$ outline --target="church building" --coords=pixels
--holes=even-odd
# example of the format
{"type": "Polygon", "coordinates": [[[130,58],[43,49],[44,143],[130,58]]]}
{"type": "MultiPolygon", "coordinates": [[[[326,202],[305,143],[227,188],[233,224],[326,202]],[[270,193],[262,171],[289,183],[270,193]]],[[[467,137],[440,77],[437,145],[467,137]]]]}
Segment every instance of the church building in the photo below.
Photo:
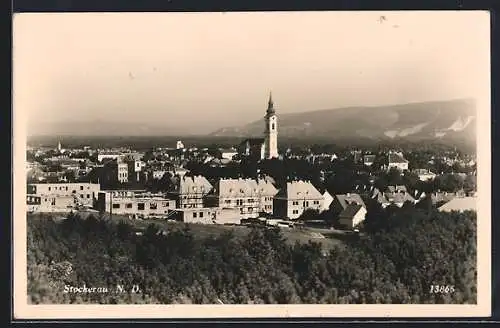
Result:
{"type": "Polygon", "coordinates": [[[250,138],[243,141],[240,145],[240,152],[244,155],[260,159],[270,159],[278,157],[278,121],[271,92],[270,92],[266,114],[264,118],[265,124],[265,129],[264,138],[250,138]]]}

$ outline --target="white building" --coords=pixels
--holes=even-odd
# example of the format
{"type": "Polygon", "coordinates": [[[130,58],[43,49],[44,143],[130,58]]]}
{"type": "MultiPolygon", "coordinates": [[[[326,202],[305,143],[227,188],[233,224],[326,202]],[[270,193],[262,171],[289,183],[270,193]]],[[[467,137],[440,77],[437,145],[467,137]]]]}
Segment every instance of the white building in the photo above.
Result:
{"type": "Polygon", "coordinates": [[[297,219],[308,209],[316,210],[320,211],[322,209],[324,200],[323,195],[308,181],[293,181],[291,182],[287,182],[286,186],[278,192],[278,194],[274,197],[273,210],[274,215],[280,218],[297,219]]]}
{"type": "Polygon", "coordinates": [[[212,193],[207,196],[207,203],[211,206],[223,208],[228,208],[237,209],[242,219],[253,218],[257,218],[260,212],[273,213],[273,197],[279,192],[272,183],[263,179],[253,180],[255,179],[243,179],[220,179],[215,186],[212,193]]]}
{"type": "Polygon", "coordinates": [[[177,175],[172,177],[173,189],[169,191],[169,196],[176,200],[176,208],[203,208],[206,196],[210,193],[213,187],[205,177],[200,175],[194,176],[177,175]]]}
{"type": "Polygon", "coordinates": [[[177,141],[176,145],[176,149],[183,149],[185,148],[183,142],[179,140],[180,141],[177,141]]]}
{"type": "Polygon", "coordinates": [[[366,215],[367,211],[366,206],[360,195],[355,193],[349,193],[345,194],[339,194],[335,195],[332,205],[333,212],[338,215],[338,221],[340,225],[344,228],[349,229],[353,229],[358,225],[365,220],[366,215]]]}
{"type": "Polygon", "coordinates": [[[265,121],[265,158],[269,159],[278,157],[278,123],[271,92],[269,96],[268,107],[266,112],[265,121]]]}

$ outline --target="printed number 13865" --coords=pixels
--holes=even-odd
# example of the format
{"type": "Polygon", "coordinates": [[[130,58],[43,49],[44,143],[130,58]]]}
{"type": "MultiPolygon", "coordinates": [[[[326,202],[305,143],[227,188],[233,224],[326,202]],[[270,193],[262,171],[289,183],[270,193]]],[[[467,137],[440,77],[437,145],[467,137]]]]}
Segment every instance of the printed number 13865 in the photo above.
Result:
{"type": "Polygon", "coordinates": [[[455,288],[454,286],[446,285],[431,285],[430,288],[430,293],[453,293],[455,292],[455,288]]]}

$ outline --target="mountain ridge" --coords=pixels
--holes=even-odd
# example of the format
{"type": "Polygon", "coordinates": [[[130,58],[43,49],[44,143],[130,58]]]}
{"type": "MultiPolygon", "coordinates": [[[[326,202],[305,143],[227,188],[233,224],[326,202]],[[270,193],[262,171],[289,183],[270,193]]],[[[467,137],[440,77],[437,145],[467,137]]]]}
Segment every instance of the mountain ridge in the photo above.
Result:
{"type": "MultiPolygon", "coordinates": [[[[476,101],[471,98],[456,99],[440,101],[420,102],[382,106],[354,106],[331,109],[324,109],[294,113],[279,113],[279,106],[277,110],[278,115],[279,135],[286,137],[312,137],[323,138],[329,136],[343,138],[366,138],[374,140],[433,140],[438,139],[450,141],[459,140],[475,141],[476,135],[476,101]]],[[[248,137],[262,136],[264,132],[264,118],[236,127],[226,127],[215,131],[209,136],[219,136],[248,137]]]]}

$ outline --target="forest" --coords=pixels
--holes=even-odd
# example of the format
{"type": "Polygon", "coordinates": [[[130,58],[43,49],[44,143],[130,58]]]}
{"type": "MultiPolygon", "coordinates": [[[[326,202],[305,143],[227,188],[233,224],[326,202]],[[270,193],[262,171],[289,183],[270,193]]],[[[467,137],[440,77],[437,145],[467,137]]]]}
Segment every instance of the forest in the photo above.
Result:
{"type": "Polygon", "coordinates": [[[248,234],[238,236],[229,231],[216,236],[204,237],[197,236],[190,225],[179,224],[167,231],[154,224],[149,225],[142,233],[138,233],[132,222],[116,222],[93,216],[84,219],[75,214],[64,220],[57,220],[50,215],[34,218],[28,216],[27,262],[28,266],[28,301],[32,304],[66,303],[137,304],[200,304],[213,303],[236,304],[280,304],[303,303],[358,304],[384,303],[389,304],[420,303],[476,304],[476,212],[442,213],[433,209],[405,208],[389,211],[371,204],[366,218],[364,232],[326,253],[318,242],[288,244],[279,228],[248,227],[248,234]],[[67,286],[108,288],[108,292],[84,293],[67,293],[67,286]],[[140,290],[117,293],[116,285],[129,286],[138,285],[140,290]],[[431,293],[431,286],[453,286],[453,290],[431,293]]]}

